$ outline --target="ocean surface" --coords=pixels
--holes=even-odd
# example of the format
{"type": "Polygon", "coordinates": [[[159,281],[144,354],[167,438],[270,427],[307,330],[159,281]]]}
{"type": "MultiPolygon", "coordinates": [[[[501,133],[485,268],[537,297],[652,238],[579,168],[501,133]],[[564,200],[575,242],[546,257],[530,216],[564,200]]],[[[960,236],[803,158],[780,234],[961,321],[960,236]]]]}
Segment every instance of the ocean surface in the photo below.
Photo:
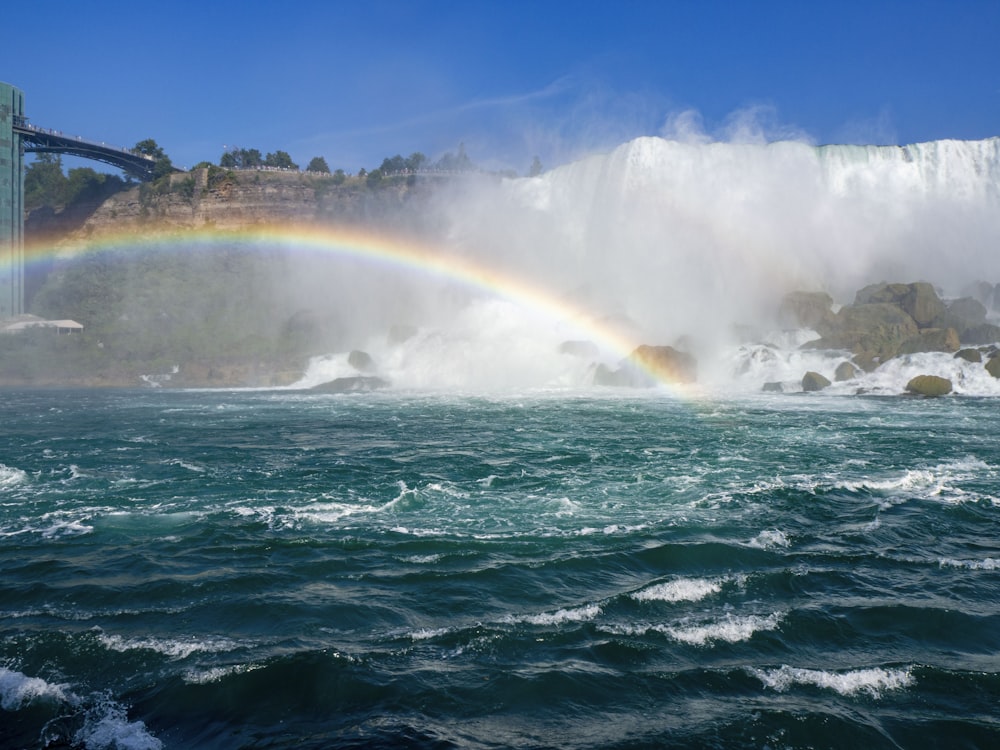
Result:
{"type": "Polygon", "coordinates": [[[293,391],[7,390],[0,393],[0,747],[5,748],[620,748],[1000,748],[1000,446],[997,399],[956,394],[936,401],[877,395],[747,393],[686,399],[666,390],[540,389],[494,396],[391,391],[339,396],[293,391]]]}

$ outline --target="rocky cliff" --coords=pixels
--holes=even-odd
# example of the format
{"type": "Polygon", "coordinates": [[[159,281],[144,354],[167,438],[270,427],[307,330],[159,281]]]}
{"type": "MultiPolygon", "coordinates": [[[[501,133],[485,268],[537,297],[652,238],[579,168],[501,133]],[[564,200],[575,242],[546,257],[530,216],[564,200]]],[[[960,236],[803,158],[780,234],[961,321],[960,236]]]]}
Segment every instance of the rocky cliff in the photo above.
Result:
{"type": "MultiPolygon", "coordinates": [[[[211,226],[223,229],[237,229],[258,224],[297,222],[328,222],[418,227],[426,220],[424,208],[438,186],[433,178],[389,178],[372,187],[361,178],[349,178],[339,184],[332,175],[278,171],[232,171],[209,167],[174,175],[157,183],[138,185],[113,196],[99,206],[83,221],[70,228],[73,235],[86,237],[141,230],[148,227],[185,229],[211,226]]],[[[43,234],[57,216],[41,217],[39,221],[29,223],[29,228],[43,234]]]]}

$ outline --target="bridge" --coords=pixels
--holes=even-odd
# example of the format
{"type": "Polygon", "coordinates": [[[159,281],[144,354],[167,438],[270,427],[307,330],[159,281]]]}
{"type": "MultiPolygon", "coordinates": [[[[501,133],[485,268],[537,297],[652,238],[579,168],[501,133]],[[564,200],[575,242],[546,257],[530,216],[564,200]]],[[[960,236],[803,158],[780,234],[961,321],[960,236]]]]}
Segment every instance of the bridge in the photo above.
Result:
{"type": "Polygon", "coordinates": [[[54,153],[65,154],[102,162],[113,166],[142,181],[154,180],[155,159],[132,149],[120,148],[84,139],[78,136],[68,136],[58,131],[31,125],[24,116],[13,116],[12,121],[12,132],[19,136],[24,153],[54,153]]]}
{"type": "Polygon", "coordinates": [[[65,134],[59,131],[32,125],[24,113],[24,93],[10,84],[0,82],[0,320],[17,316],[25,312],[24,287],[24,153],[58,153],[99,161],[112,166],[141,181],[149,181],[156,177],[157,159],[132,149],[121,148],[65,134]]]}

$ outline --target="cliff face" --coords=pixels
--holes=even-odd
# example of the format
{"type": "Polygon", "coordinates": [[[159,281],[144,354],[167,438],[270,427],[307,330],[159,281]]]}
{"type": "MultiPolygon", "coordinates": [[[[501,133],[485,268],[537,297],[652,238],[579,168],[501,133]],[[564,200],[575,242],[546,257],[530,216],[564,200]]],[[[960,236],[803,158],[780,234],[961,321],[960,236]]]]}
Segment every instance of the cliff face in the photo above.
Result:
{"type": "MultiPolygon", "coordinates": [[[[284,385],[298,380],[308,356],[327,350],[340,334],[338,319],[329,311],[316,312],[311,306],[327,303],[281,282],[286,269],[280,252],[225,246],[219,252],[184,256],[183,250],[132,254],[123,250],[112,256],[42,252],[27,268],[26,288],[30,311],[51,319],[71,318],[85,325],[83,333],[74,337],[10,336],[0,339],[0,385],[136,386],[155,381],[163,385],[214,387],[284,385]]],[[[362,178],[348,178],[339,185],[331,175],[269,171],[228,171],[213,166],[124,190],[97,204],[77,204],[61,209],[44,208],[33,211],[26,221],[26,240],[51,247],[98,241],[103,237],[164,230],[237,229],[274,223],[363,225],[412,236],[436,230],[434,205],[447,189],[447,181],[436,178],[389,178],[371,186],[362,178]]]]}
{"type": "Polygon", "coordinates": [[[396,226],[417,226],[425,212],[421,210],[434,191],[434,186],[425,181],[408,181],[403,178],[388,180],[373,188],[355,177],[337,186],[331,176],[307,173],[271,171],[228,171],[217,168],[205,168],[171,176],[168,182],[140,185],[112,196],[96,209],[71,235],[78,238],[140,230],[147,228],[196,229],[207,225],[227,230],[269,223],[374,223],[396,226]]]}

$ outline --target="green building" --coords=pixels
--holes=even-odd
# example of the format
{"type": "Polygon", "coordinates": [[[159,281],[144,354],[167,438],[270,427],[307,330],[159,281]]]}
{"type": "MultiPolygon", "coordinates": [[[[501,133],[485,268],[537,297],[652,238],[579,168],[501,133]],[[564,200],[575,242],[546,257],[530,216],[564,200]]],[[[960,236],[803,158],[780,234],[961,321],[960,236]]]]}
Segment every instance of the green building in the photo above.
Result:
{"type": "Polygon", "coordinates": [[[23,313],[24,282],[23,278],[24,252],[23,192],[24,166],[21,136],[13,130],[15,123],[22,124],[24,116],[24,93],[12,85],[0,82],[0,320],[23,313]]]}

